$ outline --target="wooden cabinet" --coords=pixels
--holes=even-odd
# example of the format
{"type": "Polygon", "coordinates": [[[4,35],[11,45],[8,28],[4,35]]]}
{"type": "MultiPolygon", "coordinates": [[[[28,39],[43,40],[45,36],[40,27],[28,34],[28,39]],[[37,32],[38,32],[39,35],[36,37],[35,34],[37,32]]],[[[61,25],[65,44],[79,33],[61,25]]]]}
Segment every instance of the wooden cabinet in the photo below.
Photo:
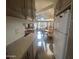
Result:
{"type": "Polygon", "coordinates": [[[63,0],[63,7],[65,7],[72,2],[70,1],[72,0],[63,0]]]}
{"type": "Polygon", "coordinates": [[[23,37],[10,44],[6,47],[6,58],[9,59],[34,59],[34,57],[33,54],[34,56],[33,48],[34,50],[33,45],[34,47],[33,42],[35,39],[32,37],[34,37],[34,33],[30,33],[32,34],[27,35],[29,36],[23,37]]]}
{"type": "Polygon", "coordinates": [[[29,17],[33,19],[35,16],[35,0],[6,0],[6,14],[7,16],[11,16],[21,18],[27,19],[27,17],[29,17]]]}
{"type": "Polygon", "coordinates": [[[55,8],[55,16],[59,14],[71,6],[71,2],[73,1],[70,0],[58,0],[58,1],[55,8]]]}
{"type": "Polygon", "coordinates": [[[22,59],[34,59],[33,47],[33,43],[28,49],[24,55],[23,55],[22,59]]]}

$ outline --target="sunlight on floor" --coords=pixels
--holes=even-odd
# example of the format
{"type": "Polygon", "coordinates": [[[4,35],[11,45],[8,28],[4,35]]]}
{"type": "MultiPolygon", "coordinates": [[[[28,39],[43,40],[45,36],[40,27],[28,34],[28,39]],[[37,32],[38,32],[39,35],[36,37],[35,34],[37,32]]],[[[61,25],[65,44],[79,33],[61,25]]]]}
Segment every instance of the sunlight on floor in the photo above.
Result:
{"type": "Polygon", "coordinates": [[[42,38],[42,34],[39,30],[37,33],[37,39],[41,39],[42,38]]]}
{"type": "Polygon", "coordinates": [[[53,55],[53,54],[49,47],[50,44],[47,44],[46,48],[47,46],[47,51],[46,51],[48,55],[53,55]]]}
{"type": "Polygon", "coordinates": [[[40,42],[42,41],[38,42],[38,46],[42,46],[42,42],[40,42]]]}

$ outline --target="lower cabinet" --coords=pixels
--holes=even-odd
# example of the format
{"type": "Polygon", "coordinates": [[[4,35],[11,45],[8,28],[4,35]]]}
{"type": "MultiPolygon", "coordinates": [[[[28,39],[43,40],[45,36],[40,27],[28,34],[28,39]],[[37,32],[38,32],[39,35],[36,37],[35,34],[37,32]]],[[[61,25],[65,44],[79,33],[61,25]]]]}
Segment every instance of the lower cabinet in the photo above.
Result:
{"type": "Polygon", "coordinates": [[[31,45],[25,53],[22,58],[23,59],[34,59],[33,47],[33,45],[31,45]]]}

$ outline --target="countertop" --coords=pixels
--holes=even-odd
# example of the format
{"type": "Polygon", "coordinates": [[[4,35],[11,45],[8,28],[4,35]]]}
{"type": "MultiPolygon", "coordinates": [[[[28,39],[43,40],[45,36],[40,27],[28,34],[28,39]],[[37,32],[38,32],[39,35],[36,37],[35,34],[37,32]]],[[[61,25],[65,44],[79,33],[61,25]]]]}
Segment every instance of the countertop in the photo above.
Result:
{"type": "Polygon", "coordinates": [[[8,57],[13,57],[15,59],[21,59],[24,54],[30,46],[32,43],[34,39],[34,33],[31,33],[25,37],[23,37],[14,42],[8,46],[7,47],[6,49],[7,53],[6,52],[7,56],[8,57]]]}

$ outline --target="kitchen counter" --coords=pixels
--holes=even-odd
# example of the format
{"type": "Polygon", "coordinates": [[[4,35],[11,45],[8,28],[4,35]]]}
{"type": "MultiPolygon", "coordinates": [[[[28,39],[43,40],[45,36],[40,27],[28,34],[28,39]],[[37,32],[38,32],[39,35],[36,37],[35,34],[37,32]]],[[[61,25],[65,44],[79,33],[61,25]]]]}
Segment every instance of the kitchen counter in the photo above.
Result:
{"type": "Polygon", "coordinates": [[[34,39],[34,33],[32,33],[30,34],[25,37],[23,37],[14,42],[7,46],[6,51],[7,51],[6,55],[7,53],[7,58],[10,57],[8,58],[17,59],[21,59],[24,54],[28,49],[32,43],[34,39]]]}

